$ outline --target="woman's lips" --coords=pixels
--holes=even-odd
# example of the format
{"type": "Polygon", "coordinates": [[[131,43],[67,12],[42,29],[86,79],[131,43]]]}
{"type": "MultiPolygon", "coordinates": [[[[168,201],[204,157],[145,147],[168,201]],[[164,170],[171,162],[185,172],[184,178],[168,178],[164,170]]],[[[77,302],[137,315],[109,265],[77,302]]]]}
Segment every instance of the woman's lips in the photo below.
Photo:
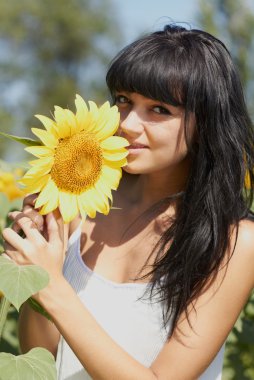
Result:
{"type": "Polygon", "coordinates": [[[142,152],[149,147],[145,146],[147,145],[133,143],[131,144],[130,145],[126,147],[129,153],[129,154],[133,155],[137,155],[142,152]]]}
{"type": "Polygon", "coordinates": [[[128,150],[143,149],[147,148],[148,147],[142,144],[130,144],[127,148],[128,150]]]}

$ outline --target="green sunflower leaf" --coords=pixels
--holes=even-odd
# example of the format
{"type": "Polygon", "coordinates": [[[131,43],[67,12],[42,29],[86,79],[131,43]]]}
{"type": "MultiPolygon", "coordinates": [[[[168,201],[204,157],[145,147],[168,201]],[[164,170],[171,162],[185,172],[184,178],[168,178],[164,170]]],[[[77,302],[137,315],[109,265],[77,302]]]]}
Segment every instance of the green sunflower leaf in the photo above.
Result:
{"type": "Polygon", "coordinates": [[[32,297],[28,299],[28,302],[31,308],[35,311],[39,313],[45,317],[49,320],[52,321],[52,319],[51,317],[45,309],[35,300],[32,297]]]}
{"type": "Polygon", "coordinates": [[[32,139],[30,138],[16,136],[2,132],[0,132],[0,135],[27,146],[39,146],[44,144],[41,141],[32,139]]]}
{"type": "Polygon", "coordinates": [[[57,380],[57,374],[54,357],[49,351],[43,348],[34,348],[27,353],[23,355],[15,356],[11,354],[7,353],[0,353],[0,380],[14,380],[27,379],[40,380],[44,379],[51,380],[57,380]]]}
{"type": "Polygon", "coordinates": [[[0,289],[11,304],[13,304],[16,309],[19,310],[20,306],[29,298],[47,285],[49,281],[49,276],[47,272],[42,268],[38,266],[34,265],[18,265],[14,262],[0,255],[0,289]]]}

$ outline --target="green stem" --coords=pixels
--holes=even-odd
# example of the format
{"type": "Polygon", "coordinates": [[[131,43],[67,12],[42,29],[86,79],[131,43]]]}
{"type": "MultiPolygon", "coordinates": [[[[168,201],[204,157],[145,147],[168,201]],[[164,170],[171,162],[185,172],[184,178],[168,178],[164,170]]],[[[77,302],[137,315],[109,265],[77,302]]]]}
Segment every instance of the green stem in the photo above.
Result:
{"type": "Polygon", "coordinates": [[[7,318],[7,315],[11,304],[4,296],[1,298],[0,307],[0,342],[1,340],[2,334],[5,322],[7,318]]]}

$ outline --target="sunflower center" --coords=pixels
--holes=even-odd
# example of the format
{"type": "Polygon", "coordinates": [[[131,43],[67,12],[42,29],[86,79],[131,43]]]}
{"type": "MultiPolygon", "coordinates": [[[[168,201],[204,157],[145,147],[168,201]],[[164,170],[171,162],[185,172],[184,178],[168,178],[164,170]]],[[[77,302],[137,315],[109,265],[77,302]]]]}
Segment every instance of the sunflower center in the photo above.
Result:
{"type": "Polygon", "coordinates": [[[51,170],[51,177],[59,189],[78,194],[85,191],[93,186],[100,176],[102,165],[102,151],[98,142],[92,135],[85,132],[80,132],[70,137],[62,139],[56,149],[54,159],[54,163],[51,170]]]}

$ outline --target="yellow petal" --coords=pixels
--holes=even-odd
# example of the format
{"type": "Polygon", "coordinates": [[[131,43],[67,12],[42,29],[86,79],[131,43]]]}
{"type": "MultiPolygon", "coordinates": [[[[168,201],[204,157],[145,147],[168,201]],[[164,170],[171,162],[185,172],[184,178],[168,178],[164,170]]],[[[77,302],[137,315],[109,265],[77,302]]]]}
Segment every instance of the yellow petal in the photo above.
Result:
{"type": "Polygon", "coordinates": [[[92,114],[94,120],[98,120],[97,119],[99,116],[99,111],[97,105],[92,101],[88,101],[90,113],[92,114]]]}
{"type": "Polygon", "coordinates": [[[93,211],[98,211],[104,214],[109,209],[107,199],[94,188],[92,188],[79,195],[80,200],[83,208],[87,210],[87,214],[92,218],[96,215],[94,213],[94,212],[91,214],[91,208],[93,211]],[[94,215],[94,216],[90,216],[93,215],[94,215]]]}
{"type": "Polygon", "coordinates": [[[89,132],[93,132],[99,140],[101,140],[114,134],[119,126],[120,115],[116,106],[110,107],[109,102],[105,102],[99,109],[93,101],[89,101],[89,107],[90,111],[83,122],[84,123],[83,128],[89,132]]]}
{"type": "Polygon", "coordinates": [[[46,215],[51,212],[57,209],[58,205],[58,201],[57,203],[55,199],[50,198],[48,202],[44,205],[42,207],[40,210],[40,214],[42,215],[46,215]]]}
{"type": "Polygon", "coordinates": [[[103,207],[103,202],[100,198],[98,192],[93,188],[89,189],[84,192],[84,197],[89,198],[90,203],[93,205],[96,210],[96,211],[100,211],[101,207],[103,207]]]}
{"type": "Polygon", "coordinates": [[[113,168],[120,168],[126,166],[128,162],[126,158],[123,159],[118,161],[110,161],[104,160],[104,164],[113,168]]]}
{"type": "Polygon", "coordinates": [[[42,157],[50,155],[52,155],[53,157],[54,151],[55,150],[49,147],[43,146],[29,146],[31,147],[26,147],[24,150],[31,154],[32,154],[37,157],[42,157]]]}
{"type": "Polygon", "coordinates": [[[105,120],[100,130],[97,132],[96,137],[100,140],[106,139],[108,137],[114,135],[117,130],[119,126],[120,119],[120,115],[119,113],[115,114],[115,115],[111,113],[111,115],[109,118],[105,120]]]}
{"type": "Polygon", "coordinates": [[[88,116],[89,118],[88,108],[85,102],[82,97],[77,94],[76,97],[75,103],[77,112],[76,113],[77,122],[79,129],[80,130],[85,128],[87,122],[88,116]]]}
{"type": "Polygon", "coordinates": [[[19,182],[27,187],[24,190],[27,192],[25,193],[30,193],[32,194],[40,192],[41,190],[46,184],[50,177],[50,175],[46,175],[37,179],[33,179],[33,181],[27,182],[23,180],[22,180],[19,182]]]}
{"type": "Polygon", "coordinates": [[[122,170],[119,168],[113,168],[106,165],[103,165],[102,168],[102,172],[101,177],[104,182],[110,186],[111,189],[116,190],[119,184],[120,180],[122,176],[122,170]]]}
{"type": "Polygon", "coordinates": [[[114,108],[112,112],[112,110],[108,101],[107,101],[99,108],[98,112],[99,110],[98,121],[97,119],[98,124],[102,124],[112,116],[114,112],[114,108]]]}
{"type": "Polygon", "coordinates": [[[110,106],[109,102],[107,100],[99,109],[99,114],[98,121],[100,124],[105,122],[106,124],[109,120],[116,119],[119,114],[118,108],[115,105],[111,107],[110,106]]]}
{"type": "Polygon", "coordinates": [[[44,130],[37,128],[31,128],[31,130],[42,142],[45,146],[48,146],[52,148],[56,147],[58,144],[58,139],[55,137],[50,133],[45,130],[44,130]]]}
{"type": "Polygon", "coordinates": [[[79,211],[81,216],[81,219],[84,220],[85,220],[88,214],[84,208],[80,205],[80,201],[79,198],[77,198],[79,211]]]}
{"type": "Polygon", "coordinates": [[[125,147],[129,145],[129,141],[124,138],[117,136],[111,136],[107,138],[100,143],[101,148],[108,150],[120,149],[125,147]]]}
{"type": "Polygon", "coordinates": [[[54,115],[55,121],[58,126],[62,124],[63,122],[65,125],[65,116],[64,109],[62,107],[56,106],[54,108],[54,115]]]}
{"type": "Polygon", "coordinates": [[[49,168],[48,170],[43,167],[39,166],[33,166],[27,171],[22,179],[30,178],[34,178],[34,176],[36,180],[37,178],[42,176],[46,174],[51,170],[49,168]]]}
{"type": "Polygon", "coordinates": [[[52,199],[50,199],[46,204],[42,206],[39,212],[42,215],[47,215],[49,213],[53,211],[58,207],[56,206],[55,205],[55,201],[54,203],[52,199]]]}
{"type": "Polygon", "coordinates": [[[67,122],[66,121],[66,117],[65,110],[62,108],[58,106],[55,106],[54,116],[56,121],[56,126],[57,132],[60,138],[63,138],[68,137],[71,135],[71,131],[69,126],[67,122]]]}
{"type": "Polygon", "coordinates": [[[95,185],[94,185],[96,189],[98,189],[110,199],[112,203],[112,194],[111,190],[109,186],[103,178],[102,175],[98,181],[97,181],[95,185]]]}
{"type": "Polygon", "coordinates": [[[43,157],[35,160],[29,161],[29,163],[31,166],[35,166],[37,165],[45,168],[45,167],[49,165],[50,166],[52,167],[54,160],[53,156],[48,156],[50,157],[43,157]]]}
{"type": "MultiPolygon", "coordinates": [[[[110,209],[109,202],[108,198],[109,198],[105,192],[103,187],[98,184],[97,182],[94,187],[98,195],[103,203],[103,208],[101,208],[101,212],[99,209],[99,211],[106,215],[108,214],[110,209]]],[[[112,200],[112,195],[110,191],[110,194],[112,200]]]]}
{"type": "Polygon", "coordinates": [[[39,119],[44,126],[46,130],[50,133],[54,135],[55,139],[56,138],[60,137],[58,136],[56,131],[55,122],[51,119],[45,116],[41,115],[35,115],[35,117],[39,119]]]}
{"type": "Polygon", "coordinates": [[[87,214],[90,218],[94,218],[96,215],[96,211],[94,207],[92,205],[89,199],[89,198],[86,197],[84,193],[77,196],[79,210],[83,219],[87,217],[86,216],[87,214]]]}
{"type": "Polygon", "coordinates": [[[79,211],[78,212],[77,196],[78,195],[69,193],[61,191],[60,191],[59,194],[59,206],[61,214],[65,223],[69,223],[72,220],[77,216],[79,211]]]}
{"type": "Polygon", "coordinates": [[[32,177],[28,177],[24,178],[23,176],[23,178],[17,181],[20,184],[26,186],[32,185],[33,183],[37,181],[37,178],[32,177]]]}
{"type": "Polygon", "coordinates": [[[58,194],[59,192],[57,187],[52,179],[50,179],[44,187],[40,193],[36,201],[35,206],[37,208],[38,208],[46,204],[48,204],[48,208],[47,206],[48,209],[50,204],[51,208],[51,210],[47,212],[50,212],[58,207],[58,194]]]}
{"type": "Polygon", "coordinates": [[[68,125],[70,133],[70,136],[78,132],[77,124],[76,120],[76,116],[73,113],[73,112],[67,109],[65,109],[64,112],[65,112],[65,116],[66,124],[68,125]]]}
{"type": "Polygon", "coordinates": [[[128,155],[128,151],[125,149],[119,150],[121,149],[113,151],[108,151],[104,150],[103,152],[103,156],[106,160],[111,161],[119,161],[123,159],[128,155]]]}

